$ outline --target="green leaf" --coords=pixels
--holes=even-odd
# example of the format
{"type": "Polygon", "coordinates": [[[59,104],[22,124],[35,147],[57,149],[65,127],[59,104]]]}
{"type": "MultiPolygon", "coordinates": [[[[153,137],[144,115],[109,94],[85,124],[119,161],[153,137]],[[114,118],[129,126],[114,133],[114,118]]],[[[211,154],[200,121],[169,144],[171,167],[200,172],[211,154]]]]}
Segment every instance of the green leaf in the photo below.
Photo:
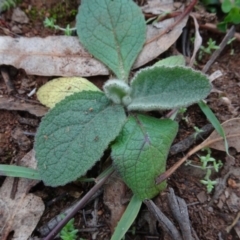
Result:
{"type": "Polygon", "coordinates": [[[164,66],[168,67],[181,66],[185,66],[186,62],[185,64],[185,59],[183,55],[176,55],[178,56],[174,56],[168,57],[166,58],[161,60],[154,64],[154,66],[164,66]]]}
{"type": "Polygon", "coordinates": [[[0,164],[0,176],[18,177],[26,178],[30,179],[41,180],[41,179],[40,175],[38,171],[34,169],[24,167],[11,165],[6,165],[0,164]]]}
{"type": "MultiPolygon", "coordinates": [[[[104,84],[103,88],[106,95],[106,97],[107,97],[113,101],[114,103],[119,104],[123,103],[123,99],[127,99],[125,98],[130,96],[131,89],[127,83],[117,79],[110,79],[104,84]]],[[[130,98],[129,100],[131,101],[130,98]]]]}
{"type": "Polygon", "coordinates": [[[78,15],[77,16],[77,33],[82,44],[90,53],[109,67],[116,75],[120,79],[127,80],[130,69],[133,64],[145,41],[146,29],[145,20],[140,8],[131,0],[123,0],[119,1],[107,0],[102,1],[96,0],[83,0],[80,6],[78,15]]]}
{"type": "Polygon", "coordinates": [[[67,97],[53,108],[43,119],[37,132],[35,145],[36,153],[36,158],[38,162],[38,168],[43,180],[46,185],[54,186],[63,185],[78,178],[86,173],[101,157],[111,141],[114,140],[119,133],[124,123],[126,118],[124,110],[122,106],[112,104],[102,92],[84,91],[67,97]]]}
{"type": "Polygon", "coordinates": [[[221,6],[223,12],[226,13],[230,12],[231,8],[232,8],[232,4],[230,0],[224,0],[221,6]]]}
{"type": "Polygon", "coordinates": [[[206,5],[212,5],[219,4],[219,0],[202,0],[203,4],[206,5]]]}
{"type": "Polygon", "coordinates": [[[240,22],[240,8],[235,7],[233,8],[232,8],[229,14],[231,15],[231,17],[232,23],[237,24],[239,24],[240,22]]]}
{"type": "Polygon", "coordinates": [[[213,126],[219,135],[224,139],[225,147],[227,153],[229,156],[228,145],[228,144],[226,136],[223,128],[221,124],[207,104],[202,101],[201,100],[198,104],[202,111],[205,115],[209,121],[213,126]]]}
{"type": "Polygon", "coordinates": [[[132,98],[132,102],[128,106],[128,110],[138,110],[143,111],[160,110],[176,108],[181,107],[185,107],[199,101],[204,98],[209,94],[211,89],[211,85],[206,75],[203,75],[202,73],[195,71],[190,68],[182,67],[168,67],[162,66],[160,67],[151,67],[143,70],[138,73],[131,82],[132,92],[130,96],[132,98]]]}
{"type": "Polygon", "coordinates": [[[112,146],[112,157],[114,161],[114,166],[128,186],[129,186],[137,197],[142,200],[152,198],[158,194],[162,190],[166,187],[166,181],[156,186],[155,181],[156,177],[165,171],[166,161],[171,144],[176,135],[178,128],[177,123],[169,119],[161,120],[149,116],[139,115],[129,117],[120,134],[112,146]]]}
{"type": "Polygon", "coordinates": [[[225,22],[219,22],[221,23],[217,24],[217,28],[222,32],[226,32],[227,30],[227,23],[225,22]]]}
{"type": "Polygon", "coordinates": [[[111,240],[121,240],[124,236],[128,229],[129,229],[136,218],[140,210],[141,204],[142,206],[142,201],[134,195],[133,196],[119,222],[115,230],[113,236],[112,234],[111,240]]]}

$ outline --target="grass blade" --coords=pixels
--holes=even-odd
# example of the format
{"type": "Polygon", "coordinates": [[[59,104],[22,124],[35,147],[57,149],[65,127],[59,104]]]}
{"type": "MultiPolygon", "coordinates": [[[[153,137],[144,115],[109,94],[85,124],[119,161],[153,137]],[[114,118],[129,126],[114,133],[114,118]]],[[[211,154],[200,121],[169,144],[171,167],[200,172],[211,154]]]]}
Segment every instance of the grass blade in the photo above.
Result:
{"type": "Polygon", "coordinates": [[[202,101],[201,100],[198,104],[201,109],[207,118],[213,126],[217,132],[224,140],[224,141],[226,152],[229,156],[230,155],[228,151],[228,144],[226,136],[224,130],[222,126],[218,120],[215,115],[206,103],[202,101]]]}
{"type": "Polygon", "coordinates": [[[124,236],[128,229],[130,228],[136,217],[139,212],[140,208],[143,202],[134,195],[133,196],[125,211],[117,226],[112,237],[111,236],[111,240],[121,240],[124,236]]]}
{"type": "Polygon", "coordinates": [[[10,165],[8,165],[0,164],[0,176],[18,177],[26,178],[30,179],[41,180],[41,178],[39,172],[37,170],[25,167],[10,165]]]}

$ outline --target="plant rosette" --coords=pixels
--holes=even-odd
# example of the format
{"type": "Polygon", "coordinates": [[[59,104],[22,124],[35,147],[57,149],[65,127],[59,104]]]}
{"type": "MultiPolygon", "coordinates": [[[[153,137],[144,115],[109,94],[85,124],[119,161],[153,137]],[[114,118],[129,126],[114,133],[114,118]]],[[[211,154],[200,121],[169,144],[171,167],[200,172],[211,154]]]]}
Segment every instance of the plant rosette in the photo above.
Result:
{"type": "Polygon", "coordinates": [[[104,151],[109,147],[112,151],[113,166],[137,197],[142,200],[152,198],[166,187],[166,182],[155,185],[155,178],[165,171],[167,158],[169,149],[178,131],[178,124],[170,119],[157,119],[146,114],[149,111],[174,109],[188,106],[205,98],[211,90],[211,85],[207,77],[201,73],[186,67],[173,65],[165,60],[163,64],[147,68],[140,71],[129,81],[129,75],[130,69],[142,48],[145,40],[146,28],[144,17],[140,9],[134,2],[129,0],[111,1],[83,0],[77,16],[77,32],[81,43],[90,53],[109,67],[117,77],[109,80],[103,86],[104,92],[86,91],[75,93],[56,104],[42,120],[36,136],[35,146],[39,172],[45,184],[52,186],[64,185],[84,175],[103,155],[104,151]],[[127,5],[128,9],[123,8],[127,5]]]}

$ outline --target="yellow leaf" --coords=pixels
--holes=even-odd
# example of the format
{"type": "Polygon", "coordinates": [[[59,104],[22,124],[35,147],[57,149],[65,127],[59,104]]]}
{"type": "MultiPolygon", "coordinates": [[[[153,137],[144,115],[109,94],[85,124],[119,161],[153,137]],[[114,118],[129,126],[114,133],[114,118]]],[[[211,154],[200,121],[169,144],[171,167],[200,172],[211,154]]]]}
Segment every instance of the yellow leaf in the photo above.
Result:
{"type": "Polygon", "coordinates": [[[100,91],[100,89],[93,84],[91,82],[84,78],[76,77],[61,77],[63,78],[58,78],[50,81],[38,89],[37,93],[37,97],[40,102],[44,105],[52,109],[55,105],[57,103],[64,99],[65,97],[73,94],[74,93],[84,91],[100,91]]]}

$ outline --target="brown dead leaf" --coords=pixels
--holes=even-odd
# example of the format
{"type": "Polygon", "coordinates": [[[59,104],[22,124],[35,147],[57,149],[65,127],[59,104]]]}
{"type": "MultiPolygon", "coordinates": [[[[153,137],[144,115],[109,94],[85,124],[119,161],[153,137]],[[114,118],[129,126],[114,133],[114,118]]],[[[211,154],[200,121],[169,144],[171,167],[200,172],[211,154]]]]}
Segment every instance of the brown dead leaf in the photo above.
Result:
{"type": "Polygon", "coordinates": [[[172,0],[148,0],[146,6],[145,4],[142,8],[142,11],[145,13],[151,13],[157,15],[163,14],[167,12],[168,13],[172,11],[176,11],[180,9],[182,7],[182,3],[180,2],[175,2],[172,0]]]}
{"type": "MultiPolygon", "coordinates": [[[[234,148],[239,152],[240,152],[240,118],[233,118],[221,124],[224,129],[226,137],[227,138],[229,147],[233,147],[234,148]]],[[[221,141],[217,141],[212,143],[208,145],[208,147],[222,151],[225,151],[224,141],[223,140],[221,141]]],[[[220,137],[218,133],[215,130],[201,145],[206,144],[207,146],[207,142],[211,141],[220,137]]]]}
{"type": "Polygon", "coordinates": [[[18,99],[13,99],[6,97],[0,97],[0,109],[12,110],[23,111],[27,111],[32,114],[36,116],[41,117],[45,115],[48,110],[48,108],[38,105],[36,105],[29,103],[22,102],[18,99]]]}
{"type": "MultiPolygon", "coordinates": [[[[182,30],[185,26],[189,17],[187,16],[175,27],[168,33],[161,36],[162,37],[156,38],[154,41],[150,41],[163,32],[170,26],[174,23],[175,19],[167,19],[153,25],[149,25],[147,28],[147,32],[146,43],[143,49],[139,55],[135,63],[134,64],[133,68],[137,68],[151,61],[157,57],[168,49],[174,44],[181,34],[182,30]]],[[[163,1],[149,1],[148,5],[143,7],[143,12],[152,12],[150,13],[158,14],[166,12],[170,12],[183,9],[182,7],[176,9],[176,4],[171,1],[167,1],[161,0],[163,1]]]]}
{"type": "Polygon", "coordinates": [[[111,232],[113,233],[116,226],[127,206],[123,204],[123,201],[126,194],[126,186],[122,180],[118,177],[116,176],[112,176],[104,187],[104,204],[110,209],[111,213],[111,219],[109,223],[110,224],[111,232]]]}
{"type": "MultiPolygon", "coordinates": [[[[21,178],[19,179],[16,193],[14,199],[11,198],[11,191],[13,186],[14,178],[10,177],[7,177],[2,186],[0,190],[0,240],[6,240],[10,232],[14,232],[13,239],[16,240],[24,240],[29,238],[36,226],[44,210],[44,204],[41,199],[33,194],[28,193],[31,188],[36,185],[39,181],[21,178]]],[[[33,149],[20,160],[20,165],[33,168],[36,168],[36,164],[35,155],[33,149]]]]}
{"type": "Polygon", "coordinates": [[[29,38],[21,37],[16,39],[16,38],[1,36],[0,39],[0,64],[11,65],[17,68],[21,68],[25,70],[27,74],[33,75],[50,76],[85,76],[104,75],[108,75],[109,73],[108,69],[101,63],[93,58],[81,45],[77,37],[63,36],[51,36],[44,38],[37,37],[29,38]]]}
{"type": "MultiPolygon", "coordinates": [[[[0,36],[0,65],[11,65],[17,68],[21,68],[25,70],[27,74],[31,75],[52,76],[85,76],[108,75],[110,71],[101,62],[93,58],[82,46],[79,41],[78,37],[62,36],[51,36],[44,38],[37,37],[29,38],[22,37],[18,38],[13,38],[4,36],[0,36]]],[[[186,17],[175,27],[168,33],[160,37],[153,41],[146,43],[142,51],[138,57],[133,67],[133,68],[137,68],[149,62],[154,59],[169,48],[177,39],[181,35],[182,29],[186,24],[188,17],[186,17]]],[[[174,19],[168,19],[154,25],[149,25],[147,28],[147,42],[160,34],[174,22],[174,19]]],[[[170,10],[175,10],[173,3],[169,2],[170,10]]]]}

